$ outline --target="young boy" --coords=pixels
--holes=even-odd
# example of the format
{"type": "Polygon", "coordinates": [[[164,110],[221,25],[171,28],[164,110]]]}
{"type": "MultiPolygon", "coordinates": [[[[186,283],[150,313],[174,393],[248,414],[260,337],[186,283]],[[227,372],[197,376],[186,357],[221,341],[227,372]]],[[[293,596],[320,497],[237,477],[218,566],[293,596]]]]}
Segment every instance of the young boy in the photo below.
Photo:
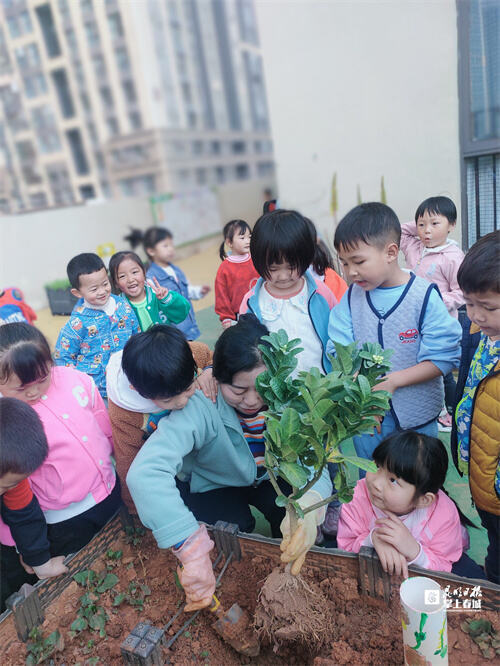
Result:
{"type": "MultiPolygon", "coordinates": [[[[151,262],[146,274],[148,279],[157,279],[160,285],[174,291],[178,292],[188,300],[198,300],[204,297],[210,290],[210,285],[193,286],[189,283],[183,271],[171,261],[175,258],[175,250],[172,233],[168,229],[160,227],[151,227],[145,233],[143,239],[144,250],[151,262]]],[[[200,335],[192,304],[190,312],[184,321],[176,325],[185,335],[188,340],[196,340],[200,335]]]]}
{"type": "Polygon", "coordinates": [[[106,389],[105,370],[111,354],[123,348],[128,339],[140,330],[136,317],[131,306],[121,297],[111,294],[111,286],[106,269],[102,260],[98,255],[91,253],[83,253],[70,260],[67,267],[68,278],[72,287],[71,293],[80,299],[75,306],[69,320],[62,328],[56,343],[54,358],[56,365],[71,366],[91,376],[103,398],[106,398],[106,389]]]}
{"type": "Polygon", "coordinates": [[[42,424],[37,414],[28,404],[14,398],[0,398],[0,494],[1,498],[0,541],[1,562],[0,613],[5,609],[5,599],[18,589],[23,583],[37,581],[30,574],[35,574],[40,578],[52,577],[64,573],[68,569],[63,565],[64,556],[51,558],[45,518],[37,500],[31,490],[27,477],[42,465],[48,453],[48,445],[42,424]],[[21,555],[24,565],[20,560],[21,555]]]}
{"type": "Polygon", "coordinates": [[[392,370],[376,388],[392,393],[391,410],[386,414],[377,433],[360,435],[354,438],[355,448],[359,457],[371,458],[373,451],[381,440],[396,430],[411,429],[437,437],[437,419],[443,403],[443,377],[459,364],[461,327],[458,321],[450,316],[436,286],[401,269],[398,263],[401,229],[398,218],[392,209],[382,203],[366,203],[356,207],[345,216],[336,230],[334,243],[351,285],[339,304],[331,312],[329,326],[330,350],[336,341],[345,344],[353,342],[379,342],[384,348],[395,350],[391,358],[392,370]]]}
{"type": "Polygon", "coordinates": [[[464,294],[468,315],[472,323],[470,331],[464,330],[462,345],[463,352],[459,372],[457,391],[458,402],[451,439],[451,448],[455,463],[461,473],[468,473],[472,497],[483,525],[488,533],[489,543],[485,564],[487,578],[500,585],[500,231],[495,231],[481,238],[468,252],[458,272],[458,282],[464,294]]]}
{"type": "MultiPolygon", "coordinates": [[[[457,271],[465,255],[456,242],[449,238],[449,233],[455,228],[457,216],[455,204],[446,196],[429,197],[419,205],[415,214],[415,222],[409,222],[402,225],[401,250],[405,257],[407,267],[417,275],[437,285],[447,309],[452,316],[458,317],[458,310],[464,303],[464,298],[457,281],[457,271]]],[[[450,432],[452,421],[451,414],[455,398],[456,384],[451,372],[444,377],[445,407],[440,415],[438,422],[439,430],[450,432]]]]}

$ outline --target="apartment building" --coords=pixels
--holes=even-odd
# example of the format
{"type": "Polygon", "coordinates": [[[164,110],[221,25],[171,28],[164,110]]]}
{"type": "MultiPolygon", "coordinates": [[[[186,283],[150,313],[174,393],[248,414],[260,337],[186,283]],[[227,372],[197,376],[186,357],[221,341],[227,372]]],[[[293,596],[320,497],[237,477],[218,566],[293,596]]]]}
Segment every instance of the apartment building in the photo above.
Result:
{"type": "Polygon", "coordinates": [[[273,179],[274,163],[261,56],[253,0],[20,0],[0,0],[0,211],[8,213],[53,206],[68,205],[88,199],[178,191],[200,185],[211,185],[256,177],[273,179]]]}

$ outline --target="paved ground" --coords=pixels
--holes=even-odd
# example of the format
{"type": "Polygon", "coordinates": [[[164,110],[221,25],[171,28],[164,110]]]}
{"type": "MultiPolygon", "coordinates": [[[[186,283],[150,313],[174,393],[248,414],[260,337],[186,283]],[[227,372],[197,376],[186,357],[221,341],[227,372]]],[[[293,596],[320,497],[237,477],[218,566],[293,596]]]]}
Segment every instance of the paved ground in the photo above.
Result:
{"type": "MultiPolygon", "coordinates": [[[[214,302],[213,285],[217,269],[220,263],[218,255],[218,246],[214,245],[196,255],[178,262],[192,284],[208,284],[212,285],[212,290],[203,300],[193,302],[197,319],[202,335],[200,340],[207,343],[212,349],[222,330],[213,308],[214,302]]],[[[457,502],[464,513],[469,518],[477,525],[479,529],[469,528],[471,543],[469,555],[479,563],[483,563],[487,545],[487,533],[482,527],[477,513],[471,504],[469,488],[467,479],[459,476],[452,462],[449,446],[449,435],[441,433],[441,438],[447,447],[450,461],[446,483],[446,489],[452,498],[457,502]]],[[[58,332],[68,317],[52,316],[48,308],[38,312],[38,325],[53,346],[57,338],[58,332]]],[[[265,535],[270,536],[268,524],[259,513],[255,512],[257,520],[257,531],[265,535]]],[[[345,443],[346,453],[350,450],[354,453],[352,441],[345,443]]]]}

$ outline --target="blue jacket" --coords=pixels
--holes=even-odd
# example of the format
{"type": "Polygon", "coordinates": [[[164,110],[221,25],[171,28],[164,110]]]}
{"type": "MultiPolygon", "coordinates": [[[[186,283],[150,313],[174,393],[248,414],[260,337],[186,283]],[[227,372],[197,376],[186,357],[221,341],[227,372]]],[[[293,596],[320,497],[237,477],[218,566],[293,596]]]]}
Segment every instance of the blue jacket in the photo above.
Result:
{"type": "MultiPolygon", "coordinates": [[[[303,277],[305,278],[308,290],[308,310],[312,325],[322,345],[323,350],[322,361],[323,369],[326,374],[331,371],[331,364],[328,358],[326,349],[328,341],[328,325],[330,314],[330,306],[322,294],[318,292],[318,286],[315,280],[307,270],[303,277]]],[[[253,313],[262,322],[262,317],[259,305],[259,293],[265,281],[261,276],[258,280],[247,301],[248,312],[253,313]]]]}
{"type": "MultiPolygon", "coordinates": [[[[137,454],[126,477],[126,482],[141,520],[145,526],[151,529],[160,548],[168,548],[185,539],[198,529],[198,521],[182,500],[176,485],[176,474],[182,481],[189,481],[191,493],[199,493],[223,487],[241,487],[253,485],[257,477],[257,466],[244,436],[235,410],[227,404],[219,390],[216,405],[207,399],[200,391],[196,391],[182,410],[174,411],[159,421],[157,430],[150,436],[137,454]]],[[[331,494],[332,486],[326,467],[323,475],[313,487],[324,499],[331,494]]]]}
{"type": "Polygon", "coordinates": [[[117,308],[111,317],[101,310],[84,307],[82,298],[77,302],[68,321],[61,330],[55,346],[54,359],[56,365],[70,366],[91,376],[94,380],[101,395],[106,398],[106,368],[111,354],[122,349],[133,334],[141,331],[135,314],[131,306],[120,296],[110,295],[117,303],[117,308]]]}
{"type": "Polygon", "coordinates": [[[152,263],[147,271],[147,279],[156,278],[161,286],[162,286],[179,293],[190,302],[190,310],[185,320],[178,324],[175,324],[185,335],[188,340],[196,340],[201,334],[197,324],[193,307],[188,294],[189,283],[183,271],[177,265],[170,264],[171,268],[175,271],[177,277],[177,281],[166,273],[159,265],[152,263]]]}

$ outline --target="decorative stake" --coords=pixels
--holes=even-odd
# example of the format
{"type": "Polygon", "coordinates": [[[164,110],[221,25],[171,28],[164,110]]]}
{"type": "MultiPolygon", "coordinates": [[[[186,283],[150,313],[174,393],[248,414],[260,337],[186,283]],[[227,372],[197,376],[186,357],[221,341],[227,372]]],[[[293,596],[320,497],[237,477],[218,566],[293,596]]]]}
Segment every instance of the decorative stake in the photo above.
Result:
{"type": "Polygon", "coordinates": [[[6,601],[6,607],[13,612],[15,625],[18,636],[24,643],[28,640],[30,631],[35,627],[43,623],[44,617],[40,601],[37,590],[31,584],[25,583],[17,592],[9,596],[6,601]]]}
{"type": "Polygon", "coordinates": [[[145,623],[139,623],[121,644],[120,649],[124,664],[128,664],[136,666],[161,666],[164,664],[161,652],[161,646],[164,641],[164,630],[157,628],[145,623]]]}

